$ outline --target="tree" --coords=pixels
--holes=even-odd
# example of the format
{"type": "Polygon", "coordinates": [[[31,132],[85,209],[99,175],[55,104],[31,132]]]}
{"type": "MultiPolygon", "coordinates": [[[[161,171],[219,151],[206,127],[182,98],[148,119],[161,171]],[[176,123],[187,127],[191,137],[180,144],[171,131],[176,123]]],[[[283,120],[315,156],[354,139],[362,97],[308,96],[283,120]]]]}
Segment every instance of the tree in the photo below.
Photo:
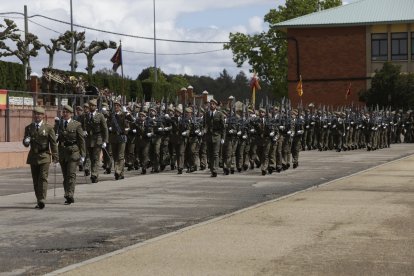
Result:
{"type": "Polygon", "coordinates": [[[361,93],[361,99],[369,106],[374,106],[378,105],[382,108],[390,107],[397,108],[408,108],[414,106],[414,74],[400,74],[400,66],[386,62],[380,70],[376,70],[375,75],[372,80],[371,87],[368,91],[361,93]]]}
{"type": "Polygon", "coordinates": [[[44,48],[46,52],[49,56],[49,68],[53,68],[54,60],[54,56],[56,51],[59,51],[59,45],[61,41],[58,39],[50,39],[52,43],[51,45],[42,44],[43,49],[44,48]]]}
{"type": "Polygon", "coordinates": [[[263,20],[269,24],[269,30],[258,34],[248,35],[241,33],[230,33],[230,42],[224,45],[224,48],[232,50],[234,62],[240,67],[247,61],[252,67],[252,71],[257,72],[262,82],[269,84],[274,94],[278,97],[287,96],[287,43],[286,34],[276,28],[275,24],[284,21],[318,11],[320,9],[326,9],[343,4],[341,0],[326,0],[322,2],[317,0],[286,0],[285,6],[279,6],[278,10],[272,9],[265,16],[263,20]]]}
{"type": "Polygon", "coordinates": [[[88,72],[89,77],[90,76],[92,75],[92,71],[95,66],[94,67],[93,57],[98,53],[103,50],[110,48],[112,49],[116,49],[117,48],[117,44],[110,40],[108,45],[105,41],[92,41],[91,43],[82,50],[80,52],[86,55],[87,61],[87,67],[85,68],[88,72]]]}
{"type": "MultiPolygon", "coordinates": [[[[72,52],[72,36],[74,41],[73,41],[75,52],[75,54],[80,53],[85,49],[85,32],[81,32],[73,31],[75,32],[67,31],[64,34],[59,37],[60,42],[59,45],[59,50],[61,50],[65,52],[70,53],[72,52]]],[[[76,60],[76,56],[75,55],[74,66],[74,70],[75,72],[78,65],[78,64],[76,60]]],[[[72,59],[69,64],[69,66],[72,66],[72,59]]]]}
{"type": "MultiPolygon", "coordinates": [[[[23,40],[20,34],[16,32],[20,32],[13,20],[5,19],[6,26],[5,30],[0,33],[0,49],[4,50],[0,52],[0,57],[5,56],[16,56],[22,63],[26,69],[25,74],[25,78],[26,80],[31,73],[31,69],[29,63],[31,55],[33,57],[35,57],[38,55],[38,51],[42,45],[39,40],[37,36],[31,33],[27,33],[23,40]],[[15,43],[17,49],[13,50],[3,42],[7,39],[9,39],[15,43]],[[30,47],[32,44],[32,48],[30,47]]],[[[1,24],[0,27],[5,28],[1,24]]]]}

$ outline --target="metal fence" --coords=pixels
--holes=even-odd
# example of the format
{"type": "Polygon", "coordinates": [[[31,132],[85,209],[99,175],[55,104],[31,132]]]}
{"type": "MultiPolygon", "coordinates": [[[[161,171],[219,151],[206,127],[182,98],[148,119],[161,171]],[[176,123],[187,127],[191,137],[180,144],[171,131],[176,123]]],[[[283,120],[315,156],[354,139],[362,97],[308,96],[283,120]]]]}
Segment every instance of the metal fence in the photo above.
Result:
{"type": "Polygon", "coordinates": [[[72,94],[67,94],[45,93],[7,90],[5,99],[1,99],[6,103],[0,103],[0,127],[1,133],[0,138],[0,142],[13,142],[20,141],[24,134],[24,128],[33,121],[33,113],[32,111],[35,106],[43,106],[46,112],[45,119],[48,123],[53,124],[55,116],[60,116],[61,107],[66,104],[72,106],[74,110],[77,105],[81,106],[85,103],[94,98],[100,98],[96,95],[72,94]]]}

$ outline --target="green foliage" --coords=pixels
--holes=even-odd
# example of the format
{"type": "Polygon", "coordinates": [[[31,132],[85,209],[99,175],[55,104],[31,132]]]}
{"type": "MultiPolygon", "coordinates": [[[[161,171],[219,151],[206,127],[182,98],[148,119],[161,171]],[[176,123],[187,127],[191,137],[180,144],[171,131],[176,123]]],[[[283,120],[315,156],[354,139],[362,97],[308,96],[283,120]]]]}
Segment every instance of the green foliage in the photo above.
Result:
{"type": "Polygon", "coordinates": [[[414,74],[400,74],[400,66],[394,65],[390,63],[385,63],[382,69],[377,71],[372,81],[371,88],[367,91],[360,93],[361,100],[365,101],[368,106],[374,106],[378,105],[384,108],[388,107],[397,108],[409,108],[414,107],[414,74]]]}
{"type": "Polygon", "coordinates": [[[9,62],[0,61],[0,89],[12,90],[25,91],[26,87],[23,73],[24,69],[23,65],[15,63],[9,62]]]}
{"type": "Polygon", "coordinates": [[[286,0],[285,6],[279,6],[278,9],[272,9],[264,16],[264,21],[269,24],[269,31],[258,34],[248,35],[241,33],[230,33],[230,42],[224,45],[224,48],[232,50],[234,62],[240,67],[247,61],[252,67],[252,71],[257,72],[262,82],[268,84],[271,88],[273,94],[278,98],[287,96],[287,45],[286,34],[278,30],[275,26],[277,23],[318,11],[320,9],[326,9],[343,4],[341,0],[327,0],[323,1],[313,0],[286,0]]]}

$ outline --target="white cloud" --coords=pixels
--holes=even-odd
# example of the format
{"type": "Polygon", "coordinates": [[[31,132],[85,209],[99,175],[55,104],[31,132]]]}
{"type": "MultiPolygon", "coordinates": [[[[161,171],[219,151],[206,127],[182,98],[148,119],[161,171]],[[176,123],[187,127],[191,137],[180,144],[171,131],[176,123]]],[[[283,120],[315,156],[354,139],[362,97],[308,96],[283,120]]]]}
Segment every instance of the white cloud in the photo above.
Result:
{"type": "Polygon", "coordinates": [[[249,19],[249,28],[251,32],[256,33],[263,31],[263,18],[261,18],[257,16],[256,16],[249,19]]]}

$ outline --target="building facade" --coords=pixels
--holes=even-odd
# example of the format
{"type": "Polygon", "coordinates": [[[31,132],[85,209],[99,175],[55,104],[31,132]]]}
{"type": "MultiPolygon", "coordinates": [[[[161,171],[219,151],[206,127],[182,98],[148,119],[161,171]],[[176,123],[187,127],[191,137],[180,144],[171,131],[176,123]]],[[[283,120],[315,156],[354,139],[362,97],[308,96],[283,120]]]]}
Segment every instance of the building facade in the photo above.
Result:
{"type": "Polygon", "coordinates": [[[403,73],[414,73],[414,0],[361,0],[354,3],[307,15],[277,24],[277,27],[285,32],[288,38],[288,70],[289,96],[294,104],[301,102],[305,104],[311,102],[334,106],[345,105],[359,105],[364,104],[359,101],[359,92],[369,89],[376,70],[380,70],[386,61],[400,66],[403,73]],[[303,96],[299,97],[296,89],[299,79],[299,74],[302,78],[303,96]],[[350,89],[350,93],[346,92],[350,89]]]}

